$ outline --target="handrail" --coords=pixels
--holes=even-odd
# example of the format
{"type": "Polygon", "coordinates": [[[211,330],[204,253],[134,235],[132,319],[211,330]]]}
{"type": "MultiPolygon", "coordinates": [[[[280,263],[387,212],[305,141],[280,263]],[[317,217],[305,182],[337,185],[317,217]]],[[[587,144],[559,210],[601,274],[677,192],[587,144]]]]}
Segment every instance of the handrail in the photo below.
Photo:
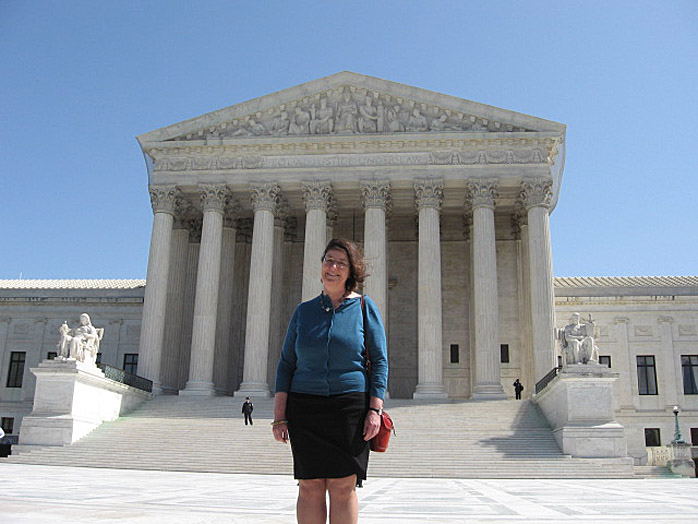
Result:
{"type": "Polygon", "coordinates": [[[562,366],[557,366],[549,371],[543,378],[536,383],[535,388],[535,393],[537,394],[541,392],[557,375],[562,366]]]}
{"type": "Polygon", "coordinates": [[[152,394],[153,381],[147,379],[106,364],[100,363],[96,365],[104,372],[106,378],[143,390],[152,394]]]}

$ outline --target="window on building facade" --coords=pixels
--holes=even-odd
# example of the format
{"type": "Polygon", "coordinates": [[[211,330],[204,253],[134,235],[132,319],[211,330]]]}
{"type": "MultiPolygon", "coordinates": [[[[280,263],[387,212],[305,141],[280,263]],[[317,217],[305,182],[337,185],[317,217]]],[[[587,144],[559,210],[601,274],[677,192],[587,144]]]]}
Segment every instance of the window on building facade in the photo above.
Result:
{"type": "Polygon", "coordinates": [[[100,352],[98,352],[96,356],[95,362],[97,365],[101,364],[102,358],[102,353],[100,352]]]}
{"type": "Polygon", "coordinates": [[[450,363],[459,363],[459,345],[457,344],[451,344],[450,347],[450,363]]]}
{"type": "Polygon", "coordinates": [[[500,347],[500,362],[503,363],[510,363],[509,348],[508,344],[501,344],[500,347]]]}
{"type": "Polygon", "coordinates": [[[9,368],[6,386],[9,388],[22,388],[23,380],[26,352],[11,352],[9,368]]]}
{"type": "Polygon", "coordinates": [[[57,352],[49,351],[51,352],[47,352],[47,358],[48,360],[52,360],[56,358],[57,356],[57,352]]]}
{"type": "Polygon", "coordinates": [[[698,394],[698,355],[682,355],[681,359],[683,380],[684,394],[698,394]]]}
{"type": "Polygon", "coordinates": [[[637,356],[638,389],[640,395],[658,395],[656,378],[655,357],[651,355],[645,355],[643,356],[637,356]]]}
{"type": "Polygon", "coordinates": [[[691,442],[693,446],[698,446],[698,428],[690,428],[690,432],[691,442]]]}
{"type": "Polygon", "coordinates": [[[646,447],[656,447],[661,446],[660,432],[660,428],[645,428],[644,432],[645,434],[645,443],[646,447]]]}
{"type": "Polygon", "coordinates": [[[609,356],[599,356],[599,364],[611,368],[611,357],[609,356]]]}
{"type": "Polygon", "coordinates": [[[10,417],[2,417],[0,420],[0,425],[2,429],[6,435],[12,435],[14,432],[14,418],[10,417]]]}
{"type": "Polygon", "coordinates": [[[128,354],[124,354],[123,366],[123,370],[127,372],[132,374],[137,375],[138,354],[130,354],[126,353],[128,354]]]}

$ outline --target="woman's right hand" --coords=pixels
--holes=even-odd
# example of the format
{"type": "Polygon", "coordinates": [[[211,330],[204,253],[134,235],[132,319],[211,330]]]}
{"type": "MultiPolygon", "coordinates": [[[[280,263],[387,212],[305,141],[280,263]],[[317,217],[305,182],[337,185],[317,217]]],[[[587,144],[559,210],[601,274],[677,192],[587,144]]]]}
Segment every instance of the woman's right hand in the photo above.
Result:
{"type": "Polygon", "coordinates": [[[287,423],[282,423],[284,424],[275,425],[272,427],[275,440],[276,440],[282,443],[288,443],[289,438],[288,427],[287,423]]]}

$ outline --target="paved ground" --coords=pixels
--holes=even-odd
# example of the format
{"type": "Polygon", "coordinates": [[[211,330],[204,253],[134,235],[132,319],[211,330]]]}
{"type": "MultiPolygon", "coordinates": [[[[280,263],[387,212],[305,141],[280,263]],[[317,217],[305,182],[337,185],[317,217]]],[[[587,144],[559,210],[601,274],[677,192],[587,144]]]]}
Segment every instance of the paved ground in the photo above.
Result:
{"type": "MultiPolygon", "coordinates": [[[[125,522],[143,524],[293,523],[296,488],[295,480],[283,476],[233,475],[100,469],[4,464],[0,462],[0,523],[5,524],[68,524],[125,522]]],[[[695,524],[698,520],[698,479],[598,480],[512,480],[405,479],[371,478],[359,492],[362,524],[408,523],[491,524],[543,523],[556,524],[578,523],[605,524],[628,522],[635,524],[695,524]]]]}

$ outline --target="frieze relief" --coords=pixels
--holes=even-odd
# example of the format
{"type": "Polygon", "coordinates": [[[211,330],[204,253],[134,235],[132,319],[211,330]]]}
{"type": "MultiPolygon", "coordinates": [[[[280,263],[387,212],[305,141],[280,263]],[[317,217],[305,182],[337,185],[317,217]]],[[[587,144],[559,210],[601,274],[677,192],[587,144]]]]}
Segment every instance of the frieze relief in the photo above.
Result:
{"type": "Polygon", "coordinates": [[[361,134],[425,133],[470,132],[477,133],[500,132],[528,132],[533,130],[503,123],[406,98],[350,86],[342,86],[336,89],[308,96],[274,107],[176,137],[170,140],[179,141],[242,138],[252,138],[264,136],[295,136],[361,134]]]}
{"type": "Polygon", "coordinates": [[[484,150],[467,152],[453,152],[449,151],[437,152],[361,154],[343,155],[336,154],[326,155],[320,154],[304,156],[280,155],[268,156],[250,155],[231,157],[208,157],[203,161],[197,157],[165,157],[155,161],[155,171],[179,172],[260,169],[276,169],[304,167],[350,167],[373,166],[438,165],[477,165],[500,164],[535,164],[547,162],[545,153],[540,149],[522,151],[507,150],[501,151],[484,150]]]}

